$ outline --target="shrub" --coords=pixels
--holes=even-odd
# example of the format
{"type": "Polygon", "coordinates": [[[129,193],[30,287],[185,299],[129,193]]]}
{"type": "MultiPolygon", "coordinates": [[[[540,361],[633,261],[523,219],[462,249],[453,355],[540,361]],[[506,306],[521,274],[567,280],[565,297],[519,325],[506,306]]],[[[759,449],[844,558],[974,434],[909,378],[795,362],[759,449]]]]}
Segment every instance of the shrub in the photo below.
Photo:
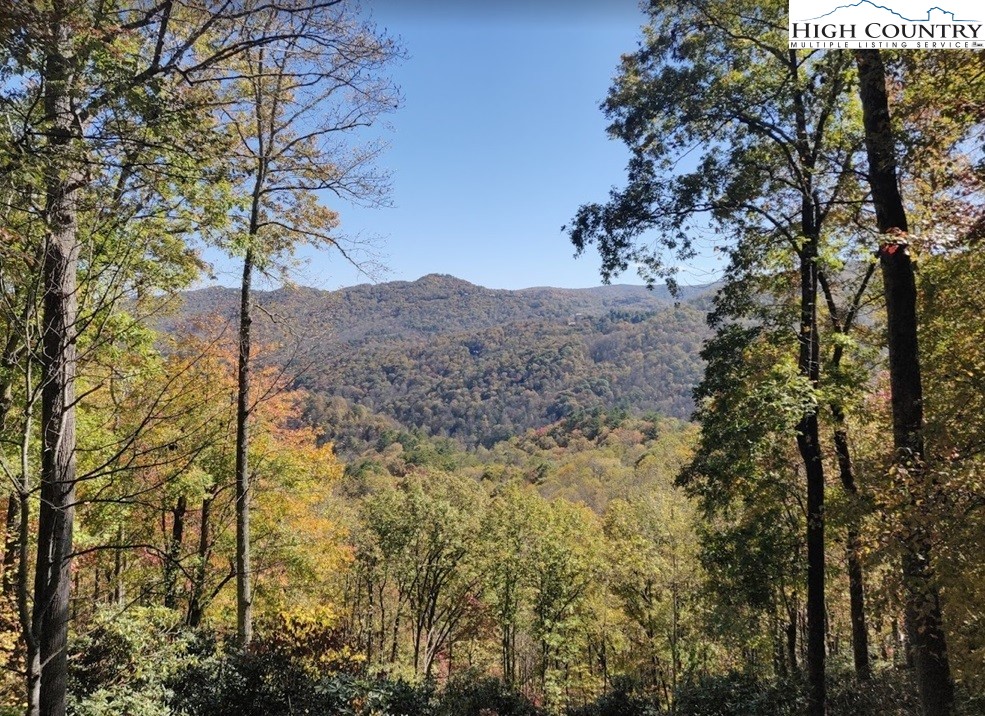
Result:
{"type": "Polygon", "coordinates": [[[639,682],[629,677],[623,676],[613,679],[612,690],[600,696],[593,702],[584,706],[568,708],[567,712],[568,716],[658,716],[664,712],[660,708],[658,700],[654,696],[639,692],[639,682]]]}
{"type": "Polygon", "coordinates": [[[728,674],[703,678],[697,682],[683,686],[678,692],[676,710],[677,716],[799,716],[806,712],[807,704],[805,691],[801,683],[792,681],[763,681],[747,674],[734,672],[728,674]]]}
{"type": "Polygon", "coordinates": [[[101,610],[95,617],[93,628],[73,640],[74,651],[70,656],[69,712],[74,716],[122,716],[131,714],[143,716],[171,716],[167,705],[173,696],[168,683],[188,665],[188,648],[193,635],[182,627],[174,612],[163,608],[134,608],[124,612],[114,609],[101,610]]]}
{"type": "Polygon", "coordinates": [[[184,716],[292,716],[298,714],[317,716],[431,716],[432,689],[428,686],[413,686],[405,682],[364,678],[352,673],[338,672],[314,675],[304,661],[275,649],[242,652],[232,650],[224,654],[215,653],[190,665],[172,685],[172,712],[184,716]]]}
{"type": "Polygon", "coordinates": [[[831,716],[907,716],[920,712],[916,691],[910,674],[904,671],[886,669],[875,673],[871,679],[863,682],[859,681],[852,675],[836,679],[828,684],[828,711],[831,716]]]}
{"type": "Polygon", "coordinates": [[[337,615],[332,609],[323,606],[318,608],[281,611],[258,622],[255,636],[249,651],[259,655],[267,655],[288,661],[314,675],[320,675],[338,672],[353,674],[360,672],[363,659],[347,644],[337,615]]]}
{"type": "Polygon", "coordinates": [[[542,716],[542,712],[521,694],[498,679],[467,674],[451,679],[441,694],[434,716],[542,716]]]}

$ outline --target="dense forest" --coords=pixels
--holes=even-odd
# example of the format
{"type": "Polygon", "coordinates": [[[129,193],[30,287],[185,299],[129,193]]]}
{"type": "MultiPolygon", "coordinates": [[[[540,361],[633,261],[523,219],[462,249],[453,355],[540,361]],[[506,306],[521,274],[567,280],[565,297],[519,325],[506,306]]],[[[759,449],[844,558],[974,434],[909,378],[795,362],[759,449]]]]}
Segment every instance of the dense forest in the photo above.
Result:
{"type": "Polygon", "coordinates": [[[289,716],[640,716],[874,715],[970,716],[985,712],[985,329],[980,251],[985,225],[985,66],[980,52],[788,49],[785,3],[650,0],[640,46],[627,49],[602,110],[630,154],[625,183],[600,202],[573,206],[558,251],[598,249],[606,282],[634,266],[651,286],[492,291],[446,276],[328,292],[289,285],[297,250],[307,246],[352,256],[328,196],[381,205],[390,187],[376,145],[361,132],[401,105],[388,72],[406,51],[349,3],[26,1],[0,3],[0,466],[5,506],[0,585],[0,713],[34,716],[289,716]],[[708,233],[729,263],[719,284],[679,287],[674,268],[694,258],[708,233]],[[193,290],[208,273],[207,252],[222,252],[243,269],[237,288],[193,290]],[[256,291],[258,278],[286,284],[276,291],[256,291]]]}
{"type": "MultiPolygon", "coordinates": [[[[295,382],[311,395],[305,419],[321,428],[341,456],[376,439],[379,427],[392,424],[453,438],[467,445],[491,444],[582,411],[617,408],[640,415],[649,411],[687,420],[693,411],[691,391],[701,375],[700,345],[708,335],[705,317],[714,287],[684,287],[675,301],[666,291],[652,292],[643,287],[611,286],[580,290],[544,289],[493,291],[451,277],[427,276],[417,281],[361,286],[329,292],[290,288],[256,295],[263,314],[257,318],[258,335],[270,349],[257,358],[297,375],[295,382]]],[[[209,289],[183,295],[179,311],[161,322],[166,331],[203,324],[231,326],[237,316],[236,291],[209,289]]]]}

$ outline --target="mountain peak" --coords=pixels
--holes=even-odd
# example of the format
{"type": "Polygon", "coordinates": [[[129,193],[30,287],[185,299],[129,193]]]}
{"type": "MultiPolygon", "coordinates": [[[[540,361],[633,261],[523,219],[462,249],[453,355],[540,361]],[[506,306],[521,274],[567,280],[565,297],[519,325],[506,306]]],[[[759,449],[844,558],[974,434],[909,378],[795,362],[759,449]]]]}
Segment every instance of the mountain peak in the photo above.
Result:
{"type": "Polygon", "coordinates": [[[432,273],[423,276],[412,283],[424,286],[433,286],[437,285],[450,287],[471,288],[479,287],[467,281],[448,274],[432,273]]]}

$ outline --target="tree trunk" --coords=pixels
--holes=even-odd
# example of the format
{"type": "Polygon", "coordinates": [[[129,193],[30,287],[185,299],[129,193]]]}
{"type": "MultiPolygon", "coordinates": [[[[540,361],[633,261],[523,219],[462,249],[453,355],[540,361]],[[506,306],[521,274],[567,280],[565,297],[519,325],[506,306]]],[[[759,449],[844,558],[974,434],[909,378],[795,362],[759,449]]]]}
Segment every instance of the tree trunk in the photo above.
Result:
{"type": "Polygon", "coordinates": [[[18,550],[19,502],[17,494],[11,494],[8,499],[5,522],[5,529],[4,552],[2,568],[3,572],[2,581],[2,593],[5,598],[9,599],[14,596],[16,587],[16,574],[15,570],[18,550]]]}
{"type": "MultiPolygon", "coordinates": [[[[19,513],[20,517],[17,592],[18,609],[22,631],[26,646],[25,663],[25,690],[27,706],[26,711],[27,716],[38,716],[39,710],[41,675],[41,661],[38,640],[35,632],[33,616],[29,601],[29,544],[30,528],[29,493],[26,489],[22,489],[19,496],[20,508],[19,513]]],[[[26,471],[22,476],[26,483],[27,477],[26,471]]]]}
{"type": "Polygon", "coordinates": [[[909,228],[897,181],[895,145],[891,127],[884,66],[879,50],[855,50],[859,75],[870,183],[879,231],[885,236],[878,253],[882,270],[887,314],[888,344],[894,443],[898,468],[906,480],[912,502],[910,512],[901,524],[904,542],[903,573],[906,595],[906,628],[914,661],[922,709],[925,716],[948,716],[953,708],[953,694],[939,594],[934,578],[931,558],[932,546],[926,517],[921,515],[918,505],[929,487],[924,455],[922,390],[918,348],[915,275],[905,236],[909,228]]]}
{"type": "Polygon", "coordinates": [[[178,576],[180,572],[180,562],[183,540],[185,516],[187,511],[187,499],[185,495],[180,495],[172,511],[173,520],[165,567],[165,588],[164,607],[172,609],[176,609],[178,605],[178,576]]]}
{"type": "Polygon", "coordinates": [[[247,647],[252,639],[253,626],[252,607],[252,582],[250,544],[250,480],[248,456],[249,448],[250,390],[252,307],[251,303],[252,275],[255,261],[254,242],[258,236],[261,206],[261,194],[266,178],[266,156],[259,158],[253,187],[249,229],[249,244],[246,249],[241,286],[241,294],[237,388],[236,493],[236,522],[237,618],[238,641],[241,648],[247,647]]]}
{"type": "MultiPolygon", "coordinates": [[[[846,543],[846,559],[848,568],[853,657],[857,677],[863,681],[871,679],[871,669],[868,648],[868,637],[865,611],[864,576],[861,555],[861,540],[858,515],[853,512],[850,517],[846,543]]],[[[854,476],[854,469],[851,459],[847,433],[844,427],[844,413],[837,405],[832,410],[836,424],[834,439],[842,485],[856,504],[858,491],[854,476]]]]}
{"type": "Polygon", "coordinates": [[[797,672],[798,668],[798,651],[797,647],[798,621],[796,611],[790,617],[785,629],[786,635],[786,652],[790,673],[793,674],[797,672]]]}
{"type": "Polygon", "coordinates": [[[251,287],[254,256],[252,245],[246,250],[241,288],[241,305],[239,335],[236,462],[235,470],[236,488],[236,517],[237,631],[240,648],[246,648],[252,639],[252,601],[250,551],[250,520],[248,454],[250,405],[250,394],[251,310],[251,287]]]}
{"type": "MultiPolygon", "coordinates": [[[[834,443],[840,480],[849,500],[850,507],[845,548],[849,586],[853,657],[857,679],[864,681],[871,679],[871,669],[865,608],[864,570],[862,560],[861,521],[859,492],[855,476],[855,468],[852,460],[844,407],[836,397],[829,404],[834,426],[834,443]]],[[[853,327],[867,286],[875,270],[875,266],[870,266],[844,316],[838,311],[834,295],[823,275],[818,275],[827,300],[834,333],[846,336],[853,327]]],[[[836,378],[840,370],[845,348],[844,344],[836,342],[829,367],[836,378]]]]}
{"type": "Polygon", "coordinates": [[[118,547],[114,550],[114,557],[111,577],[112,591],[112,603],[117,607],[123,609],[126,598],[126,589],[124,584],[123,577],[126,567],[126,561],[124,545],[126,538],[126,533],[122,523],[117,530],[117,543],[118,547]]]}
{"type": "MultiPolygon", "coordinates": [[[[9,600],[14,597],[16,590],[15,567],[17,562],[19,525],[19,512],[20,504],[17,488],[8,498],[5,523],[4,552],[2,566],[2,595],[9,600]]],[[[0,390],[0,430],[6,427],[8,416],[13,403],[12,390],[13,377],[5,375],[0,390]]],[[[3,366],[12,366],[14,362],[15,342],[10,340],[2,358],[3,366]]]]}
{"type": "MultiPolygon", "coordinates": [[[[797,428],[797,445],[804,465],[807,485],[807,639],[807,656],[809,687],[809,716],[824,716],[826,711],[825,594],[824,497],[825,482],[819,434],[818,411],[815,405],[799,422],[797,428]]],[[[799,371],[814,387],[818,386],[820,371],[818,326],[817,322],[819,221],[811,175],[814,166],[807,126],[807,112],[801,88],[800,67],[795,49],[788,54],[794,90],[797,153],[804,172],[804,184],[800,187],[802,244],[798,251],[801,295],[798,366],[799,371]]]]}
{"type": "MultiPolygon", "coordinates": [[[[824,475],[819,436],[818,417],[816,408],[801,418],[798,427],[797,444],[805,469],[807,488],[807,559],[808,563],[807,586],[807,660],[810,689],[810,716],[823,716],[826,709],[825,664],[825,567],[824,544],[824,475]]],[[[817,331],[817,238],[808,236],[803,247],[800,259],[801,295],[800,347],[798,364],[801,373],[816,385],[819,377],[819,343],[817,331]]]]}
{"type": "Polygon", "coordinates": [[[39,517],[32,628],[38,640],[41,671],[39,711],[42,716],[63,716],[66,708],[68,617],[76,474],[75,451],[75,407],[77,296],[77,273],[79,249],[77,241],[77,197],[80,178],[70,155],[76,131],[71,100],[72,72],[64,50],[69,44],[69,27],[62,22],[65,10],[56,3],[49,51],[45,63],[44,107],[49,126],[50,159],[46,179],[46,229],[44,261],[43,344],[41,503],[39,517]]]}
{"type": "Polygon", "coordinates": [[[391,638],[390,659],[391,664],[396,663],[398,655],[399,645],[399,634],[402,614],[399,604],[398,605],[394,619],[391,638]]]}
{"type": "Polygon", "coordinates": [[[187,624],[194,629],[201,624],[205,608],[204,600],[205,596],[205,585],[209,555],[209,537],[211,510],[213,496],[209,495],[203,499],[201,509],[199,542],[197,555],[198,561],[192,586],[188,609],[187,624]]]}
{"type": "Polygon", "coordinates": [[[865,605],[864,575],[861,559],[861,539],[857,529],[849,529],[846,542],[846,556],[848,568],[853,657],[856,675],[859,680],[866,681],[871,678],[871,668],[868,647],[868,638],[865,605]]]}
{"type": "MultiPolygon", "coordinates": [[[[45,268],[46,287],[45,306],[45,370],[42,398],[42,418],[43,438],[41,499],[38,528],[38,551],[35,578],[34,627],[39,637],[42,664],[41,713],[45,716],[61,716],[65,711],[67,652],[68,607],[70,592],[70,557],[72,548],[75,493],[75,343],[72,335],[77,314],[75,279],[77,261],[73,206],[72,223],[68,230],[50,235],[45,268]]],[[[54,197],[55,203],[61,203],[63,197],[54,197]]]]}
{"type": "Polygon", "coordinates": [[[807,476],[807,546],[808,569],[807,588],[807,662],[810,687],[810,716],[822,716],[825,712],[825,669],[826,665],[824,592],[825,588],[824,559],[824,477],[818,440],[817,414],[812,412],[802,420],[799,427],[798,446],[805,465],[807,476]]]}

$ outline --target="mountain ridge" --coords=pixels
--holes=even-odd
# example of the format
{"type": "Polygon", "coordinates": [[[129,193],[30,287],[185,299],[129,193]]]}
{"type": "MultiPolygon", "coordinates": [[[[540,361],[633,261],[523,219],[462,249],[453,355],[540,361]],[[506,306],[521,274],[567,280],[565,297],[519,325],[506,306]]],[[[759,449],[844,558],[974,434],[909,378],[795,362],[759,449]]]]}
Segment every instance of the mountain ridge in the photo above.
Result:
{"type": "MultiPolygon", "coordinates": [[[[300,287],[257,293],[254,325],[257,343],[292,345],[264,360],[283,363],[299,350],[310,368],[295,381],[311,395],[306,416],[345,455],[356,455],[387,431],[403,428],[456,439],[468,445],[487,445],[584,411],[617,409],[633,414],[656,413],[687,420],[693,409],[691,393],[704,367],[698,353],[708,333],[705,318],[716,286],[685,287],[676,301],[667,290],[628,285],[575,289],[540,287],[518,290],[488,289],[448,275],[430,274],[415,281],[359,285],[332,292],[300,287]]],[[[216,315],[231,323],[238,316],[239,291],[229,288],[212,287],[185,294],[185,304],[169,329],[192,317],[216,315]]],[[[214,325],[216,321],[198,321],[199,325],[214,325]]]]}
{"type": "MultiPolygon", "coordinates": [[[[446,274],[428,274],[415,280],[360,284],[331,291],[302,286],[254,292],[254,301],[264,310],[278,313],[278,307],[289,306],[298,323],[321,325],[332,332],[332,338],[351,345],[378,338],[400,338],[423,337],[507,325],[513,321],[537,319],[567,321],[579,316],[599,316],[614,311],[649,312],[671,306],[676,300],[664,285],[651,290],[643,286],[622,284],[583,288],[532,287],[523,289],[489,289],[446,274]]],[[[239,289],[214,286],[186,292],[180,315],[203,315],[213,312],[226,319],[238,316],[239,289]]],[[[681,287],[680,300],[692,302],[712,293],[716,283],[701,286],[681,287]]]]}

